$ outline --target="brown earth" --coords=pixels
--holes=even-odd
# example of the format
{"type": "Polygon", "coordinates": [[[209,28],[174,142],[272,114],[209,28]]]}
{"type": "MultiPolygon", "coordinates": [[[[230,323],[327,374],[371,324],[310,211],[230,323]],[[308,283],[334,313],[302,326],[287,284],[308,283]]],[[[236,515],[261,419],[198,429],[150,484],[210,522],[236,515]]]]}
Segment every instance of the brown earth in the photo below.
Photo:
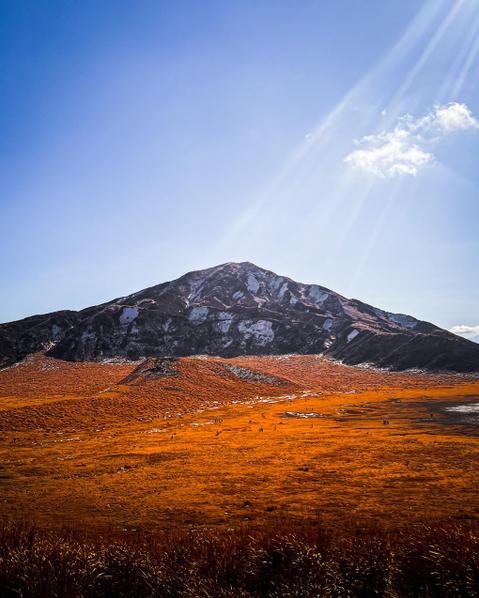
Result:
{"type": "Polygon", "coordinates": [[[479,518],[478,458],[479,454],[479,423],[446,411],[447,406],[479,401],[479,381],[469,376],[396,373],[350,367],[313,356],[256,357],[225,359],[202,357],[120,364],[66,363],[37,354],[16,367],[0,370],[0,518],[25,519],[47,526],[66,524],[84,528],[155,529],[179,526],[255,527],[283,518],[345,526],[351,522],[393,528],[412,522],[479,518]]]}

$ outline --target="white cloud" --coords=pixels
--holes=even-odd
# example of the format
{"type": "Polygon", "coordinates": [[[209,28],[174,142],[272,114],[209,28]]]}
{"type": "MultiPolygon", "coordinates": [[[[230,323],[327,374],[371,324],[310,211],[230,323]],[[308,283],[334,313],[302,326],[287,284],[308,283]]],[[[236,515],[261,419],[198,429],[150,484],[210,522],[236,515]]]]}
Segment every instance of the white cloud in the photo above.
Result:
{"type": "Polygon", "coordinates": [[[408,114],[401,117],[392,131],[383,131],[378,134],[364,137],[356,143],[363,147],[353,151],[345,158],[345,162],[363,171],[383,178],[406,174],[415,176],[423,167],[435,158],[429,149],[445,137],[454,132],[469,129],[479,129],[479,122],[472,114],[470,110],[465,104],[452,103],[447,105],[436,105],[429,113],[422,117],[416,118],[408,114]]]}
{"type": "Polygon", "coordinates": [[[453,103],[445,107],[436,107],[436,118],[440,126],[445,133],[472,128],[479,128],[479,122],[472,114],[468,107],[464,104],[453,103]]]}
{"type": "Polygon", "coordinates": [[[454,325],[449,331],[453,333],[462,336],[466,337],[471,337],[479,334],[479,325],[474,326],[464,325],[454,325]]]}

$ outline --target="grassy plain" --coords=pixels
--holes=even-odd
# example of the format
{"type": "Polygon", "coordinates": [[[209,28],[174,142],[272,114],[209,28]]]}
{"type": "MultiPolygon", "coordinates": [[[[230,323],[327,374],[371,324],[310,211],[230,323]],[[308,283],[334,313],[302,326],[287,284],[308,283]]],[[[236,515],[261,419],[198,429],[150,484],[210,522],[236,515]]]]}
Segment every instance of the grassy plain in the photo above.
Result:
{"type": "Polygon", "coordinates": [[[66,526],[87,530],[158,531],[172,528],[236,530],[275,527],[286,521],[347,531],[353,527],[393,530],[412,524],[473,521],[479,517],[479,443],[477,423],[446,411],[449,406],[479,401],[479,381],[473,377],[416,373],[394,373],[350,367],[312,356],[220,358],[185,358],[172,363],[170,375],[147,375],[135,369],[138,364],[65,363],[38,355],[15,367],[0,371],[0,519],[25,520],[46,528],[66,526]]]}

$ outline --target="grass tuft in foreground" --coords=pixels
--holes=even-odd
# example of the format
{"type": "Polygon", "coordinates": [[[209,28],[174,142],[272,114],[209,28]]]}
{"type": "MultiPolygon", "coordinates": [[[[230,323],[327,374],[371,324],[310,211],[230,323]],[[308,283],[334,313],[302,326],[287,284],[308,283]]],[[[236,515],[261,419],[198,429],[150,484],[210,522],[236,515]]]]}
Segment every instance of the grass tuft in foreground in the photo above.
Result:
{"type": "Polygon", "coordinates": [[[441,527],[417,527],[395,534],[358,532],[340,536],[327,532],[284,524],[274,531],[228,533],[224,532],[177,532],[151,537],[87,537],[73,531],[44,531],[21,524],[3,524],[0,530],[0,596],[7,597],[128,597],[325,597],[415,596],[420,597],[471,597],[479,595],[479,526],[460,524],[441,527]]]}

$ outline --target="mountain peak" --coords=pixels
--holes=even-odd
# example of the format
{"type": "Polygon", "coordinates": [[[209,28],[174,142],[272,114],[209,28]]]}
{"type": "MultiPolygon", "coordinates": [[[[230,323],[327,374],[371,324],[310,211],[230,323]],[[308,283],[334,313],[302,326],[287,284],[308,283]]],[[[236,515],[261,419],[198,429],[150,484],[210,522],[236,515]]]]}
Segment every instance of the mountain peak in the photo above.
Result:
{"type": "Polygon", "coordinates": [[[262,268],[251,262],[247,261],[241,262],[226,262],[209,268],[193,271],[187,274],[186,276],[193,274],[201,276],[207,276],[229,272],[235,274],[239,274],[247,272],[256,271],[264,274],[269,273],[274,275],[274,273],[262,268]]]}

